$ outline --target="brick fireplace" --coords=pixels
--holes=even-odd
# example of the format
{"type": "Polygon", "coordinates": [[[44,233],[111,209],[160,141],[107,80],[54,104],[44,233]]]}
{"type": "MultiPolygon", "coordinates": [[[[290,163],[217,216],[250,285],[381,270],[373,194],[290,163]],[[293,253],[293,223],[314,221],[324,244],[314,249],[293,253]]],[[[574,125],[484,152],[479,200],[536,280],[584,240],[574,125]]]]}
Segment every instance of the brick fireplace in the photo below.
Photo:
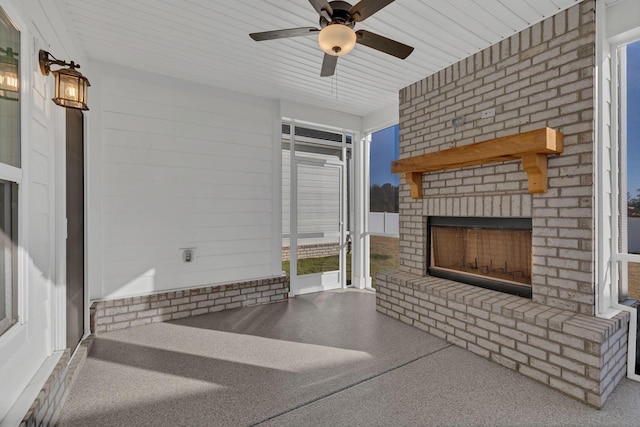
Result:
{"type": "Polygon", "coordinates": [[[564,153],[548,156],[548,190],[531,195],[525,171],[518,160],[422,174],[421,198],[412,197],[408,183],[400,187],[400,269],[377,275],[377,310],[419,328],[530,377],[596,407],[600,407],[626,373],[627,314],[608,319],[595,318],[594,231],[594,120],[595,0],[583,2],[400,91],[400,159],[404,159],[548,127],[564,134],[564,153]],[[531,297],[514,295],[428,275],[427,219],[431,217],[531,218],[531,297]]]}

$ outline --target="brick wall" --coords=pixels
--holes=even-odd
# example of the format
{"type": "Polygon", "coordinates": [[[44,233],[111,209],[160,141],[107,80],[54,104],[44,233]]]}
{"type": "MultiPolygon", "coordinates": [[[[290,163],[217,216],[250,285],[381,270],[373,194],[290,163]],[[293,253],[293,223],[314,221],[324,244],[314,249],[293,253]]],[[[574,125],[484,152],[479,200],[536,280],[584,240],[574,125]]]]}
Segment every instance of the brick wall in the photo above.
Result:
{"type": "Polygon", "coordinates": [[[422,329],[597,407],[601,406],[625,374],[629,315],[621,314],[612,319],[595,318],[594,229],[594,140],[595,0],[586,0],[400,91],[400,159],[546,127],[557,129],[564,134],[564,153],[548,157],[548,192],[533,195],[528,192],[528,180],[519,160],[423,174],[423,199],[411,199],[408,185],[402,179],[400,189],[400,270],[377,274],[377,307],[380,312],[422,329]],[[426,216],[532,217],[532,300],[442,279],[426,276],[426,216]],[[482,119],[482,112],[493,107],[496,115],[482,119]],[[454,127],[451,120],[464,116],[464,124],[454,127]]]}
{"type": "Polygon", "coordinates": [[[387,272],[377,274],[377,310],[518,372],[593,406],[600,408],[626,373],[627,341],[629,314],[624,312],[611,319],[603,319],[533,302],[529,299],[441,279],[404,272],[387,272]]]}
{"type": "MultiPolygon", "coordinates": [[[[338,255],[340,249],[339,244],[335,243],[329,243],[325,244],[305,245],[298,247],[298,259],[303,259],[321,257],[327,257],[329,256],[338,255]]],[[[282,247],[282,261],[290,261],[290,247],[282,247]]]]}
{"type": "Polygon", "coordinates": [[[400,191],[400,263],[402,271],[425,275],[425,215],[533,217],[533,301],[566,310],[590,315],[595,313],[594,286],[594,263],[593,148],[594,129],[595,1],[588,0],[418,82],[400,91],[400,157],[404,158],[545,127],[555,128],[564,134],[565,152],[548,158],[549,190],[543,194],[529,195],[526,175],[518,161],[423,174],[423,200],[411,199],[408,187],[403,179],[400,191]],[[482,111],[495,107],[495,116],[482,119],[482,111]],[[452,119],[465,116],[465,125],[453,127],[452,119]]]}
{"type": "Polygon", "coordinates": [[[20,424],[20,427],[53,426],[58,419],[69,392],[87,357],[89,351],[93,342],[93,336],[89,336],[82,341],[71,357],[71,353],[70,349],[66,349],[35,400],[20,424]]]}
{"type": "Polygon", "coordinates": [[[232,284],[199,288],[128,298],[95,302],[91,309],[91,331],[96,334],[104,332],[171,320],[237,308],[283,301],[288,301],[289,285],[289,277],[284,276],[257,280],[232,284]]]}

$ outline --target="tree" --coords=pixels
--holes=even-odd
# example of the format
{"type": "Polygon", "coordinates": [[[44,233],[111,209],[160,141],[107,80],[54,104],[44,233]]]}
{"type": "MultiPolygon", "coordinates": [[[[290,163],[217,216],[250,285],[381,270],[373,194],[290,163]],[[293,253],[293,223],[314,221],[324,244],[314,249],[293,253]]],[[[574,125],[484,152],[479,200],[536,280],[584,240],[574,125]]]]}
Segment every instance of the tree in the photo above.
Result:
{"type": "Polygon", "coordinates": [[[370,212],[388,212],[395,213],[399,212],[399,194],[398,187],[386,182],[383,186],[376,184],[370,187],[370,212]]]}
{"type": "Polygon", "coordinates": [[[636,197],[632,198],[631,197],[629,193],[628,193],[627,197],[628,215],[630,217],[640,217],[640,189],[636,190],[636,197]]]}

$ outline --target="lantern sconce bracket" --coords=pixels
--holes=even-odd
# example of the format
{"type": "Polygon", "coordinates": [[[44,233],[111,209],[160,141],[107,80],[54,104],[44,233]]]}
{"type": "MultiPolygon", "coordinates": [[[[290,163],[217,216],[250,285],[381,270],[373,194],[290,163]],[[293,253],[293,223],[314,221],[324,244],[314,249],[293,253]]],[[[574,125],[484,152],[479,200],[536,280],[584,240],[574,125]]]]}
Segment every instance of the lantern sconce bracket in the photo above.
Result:
{"type": "Polygon", "coordinates": [[[51,70],[50,65],[57,65],[62,67],[66,66],[72,68],[70,69],[80,68],[80,65],[74,63],[74,61],[68,62],[56,59],[53,55],[46,51],[41,49],[39,52],[39,66],[40,70],[43,75],[48,76],[51,70]]]}

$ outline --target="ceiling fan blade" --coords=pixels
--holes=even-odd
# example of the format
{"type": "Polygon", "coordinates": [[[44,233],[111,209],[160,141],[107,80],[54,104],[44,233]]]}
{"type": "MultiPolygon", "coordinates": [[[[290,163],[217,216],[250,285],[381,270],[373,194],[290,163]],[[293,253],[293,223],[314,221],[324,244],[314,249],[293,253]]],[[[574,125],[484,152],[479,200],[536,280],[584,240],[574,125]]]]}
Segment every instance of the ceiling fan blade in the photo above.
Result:
{"type": "Polygon", "coordinates": [[[338,59],[338,56],[329,55],[325,53],[322,65],[321,73],[321,77],[325,77],[332,76],[335,72],[336,67],[338,59]]]}
{"type": "Polygon", "coordinates": [[[354,21],[359,22],[364,20],[394,1],[395,0],[361,0],[360,2],[353,6],[349,12],[354,21]]]}
{"type": "Polygon", "coordinates": [[[249,34],[252,39],[256,41],[261,41],[293,37],[311,35],[316,33],[320,31],[319,29],[312,27],[300,27],[302,28],[297,28],[277,30],[271,31],[261,32],[249,34]]]}
{"type": "Polygon", "coordinates": [[[414,48],[404,44],[385,37],[365,30],[360,30],[356,31],[357,37],[356,42],[369,47],[396,57],[403,59],[407,57],[413,52],[414,48]]]}
{"type": "Polygon", "coordinates": [[[320,16],[324,17],[328,22],[332,21],[333,10],[328,1],[324,0],[308,0],[320,16]]]}

